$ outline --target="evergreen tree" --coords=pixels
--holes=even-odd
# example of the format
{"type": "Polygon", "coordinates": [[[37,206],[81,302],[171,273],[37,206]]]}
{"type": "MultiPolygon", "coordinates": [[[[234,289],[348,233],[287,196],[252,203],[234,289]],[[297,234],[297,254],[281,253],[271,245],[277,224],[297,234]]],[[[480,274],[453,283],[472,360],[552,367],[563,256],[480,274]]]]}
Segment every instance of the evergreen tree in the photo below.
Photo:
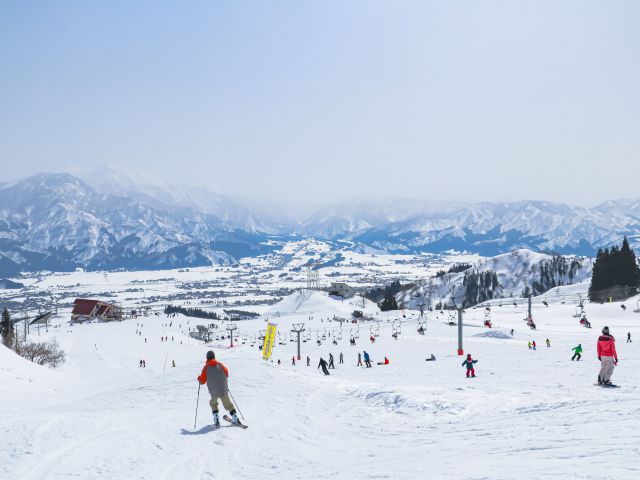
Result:
{"type": "Polygon", "coordinates": [[[381,311],[383,311],[398,310],[398,306],[395,297],[392,293],[388,292],[385,296],[380,306],[381,311]]]}
{"type": "Polygon", "coordinates": [[[9,310],[5,307],[2,313],[2,319],[0,325],[0,332],[2,336],[2,341],[5,346],[9,348],[13,348],[14,340],[14,332],[12,324],[10,318],[9,310]]]}
{"type": "Polygon", "coordinates": [[[634,294],[640,286],[640,271],[635,254],[629,245],[627,238],[625,237],[620,248],[612,245],[611,249],[598,250],[597,256],[593,266],[592,279],[589,291],[589,299],[594,300],[597,296],[597,292],[616,286],[627,288],[628,293],[634,294]]]}

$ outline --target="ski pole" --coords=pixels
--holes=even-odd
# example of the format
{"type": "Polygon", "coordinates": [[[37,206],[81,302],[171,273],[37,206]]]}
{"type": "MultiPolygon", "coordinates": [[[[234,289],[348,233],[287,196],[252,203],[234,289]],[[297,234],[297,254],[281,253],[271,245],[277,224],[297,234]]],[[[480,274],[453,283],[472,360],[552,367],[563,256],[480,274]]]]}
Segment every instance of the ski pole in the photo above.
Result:
{"type": "Polygon", "coordinates": [[[194,423],[194,430],[196,429],[197,415],[198,410],[199,398],[200,389],[201,385],[199,383],[198,388],[198,390],[196,407],[194,423]]]}
{"type": "Polygon", "coordinates": [[[231,391],[229,390],[228,390],[232,400],[235,406],[243,420],[245,420],[245,418],[242,414],[237,403],[234,398],[231,391]]]}

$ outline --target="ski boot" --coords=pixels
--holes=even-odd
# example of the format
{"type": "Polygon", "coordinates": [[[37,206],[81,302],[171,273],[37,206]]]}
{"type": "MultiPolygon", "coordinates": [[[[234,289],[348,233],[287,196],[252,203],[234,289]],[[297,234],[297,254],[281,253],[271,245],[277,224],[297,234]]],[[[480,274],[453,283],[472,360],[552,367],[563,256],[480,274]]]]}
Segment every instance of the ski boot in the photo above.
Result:
{"type": "Polygon", "coordinates": [[[215,428],[219,428],[220,427],[220,423],[219,418],[218,411],[213,411],[213,418],[214,422],[213,425],[215,428]]]}
{"type": "Polygon", "coordinates": [[[603,383],[602,378],[599,374],[598,379],[598,385],[602,385],[603,383]]]}
{"type": "Polygon", "coordinates": [[[233,410],[230,412],[231,418],[231,423],[234,425],[239,426],[240,424],[240,422],[236,414],[236,412],[237,411],[233,410]]]}

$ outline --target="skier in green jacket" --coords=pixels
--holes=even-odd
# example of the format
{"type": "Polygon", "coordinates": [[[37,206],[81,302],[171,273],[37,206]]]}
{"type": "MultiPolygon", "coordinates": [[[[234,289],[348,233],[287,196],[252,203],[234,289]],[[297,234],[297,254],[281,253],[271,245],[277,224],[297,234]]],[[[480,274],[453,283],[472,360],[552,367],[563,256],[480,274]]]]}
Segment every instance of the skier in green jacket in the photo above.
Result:
{"type": "Polygon", "coordinates": [[[572,362],[574,360],[579,361],[581,357],[581,354],[583,350],[581,344],[571,350],[575,352],[572,358],[572,362]]]}

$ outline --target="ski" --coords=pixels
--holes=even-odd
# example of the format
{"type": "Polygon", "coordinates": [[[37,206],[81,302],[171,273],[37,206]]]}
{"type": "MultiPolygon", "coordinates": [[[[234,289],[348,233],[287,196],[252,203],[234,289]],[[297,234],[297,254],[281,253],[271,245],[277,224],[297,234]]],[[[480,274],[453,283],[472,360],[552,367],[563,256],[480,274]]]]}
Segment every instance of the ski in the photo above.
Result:
{"type": "Polygon", "coordinates": [[[595,383],[594,386],[598,386],[604,388],[620,388],[620,386],[618,385],[610,384],[608,385],[595,383]]]}
{"type": "Polygon", "coordinates": [[[230,423],[231,423],[232,426],[236,426],[241,428],[244,429],[248,428],[248,426],[242,423],[238,420],[238,424],[234,424],[232,420],[229,416],[225,414],[222,418],[226,421],[230,423]]]}

